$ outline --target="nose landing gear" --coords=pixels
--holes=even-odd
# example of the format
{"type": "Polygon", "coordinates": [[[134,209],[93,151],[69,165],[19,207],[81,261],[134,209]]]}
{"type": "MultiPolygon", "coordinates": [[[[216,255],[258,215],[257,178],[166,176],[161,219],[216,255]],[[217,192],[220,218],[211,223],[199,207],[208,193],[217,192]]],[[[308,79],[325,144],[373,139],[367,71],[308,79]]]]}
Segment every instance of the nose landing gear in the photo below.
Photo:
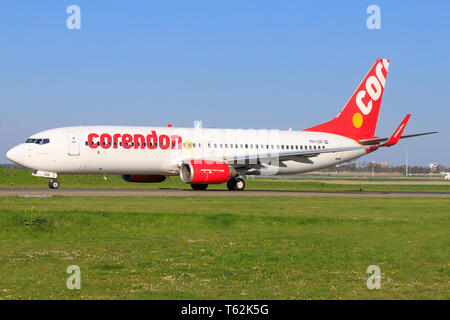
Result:
{"type": "Polygon", "coordinates": [[[58,189],[60,184],[58,180],[57,179],[53,179],[49,181],[48,185],[50,189],[58,189]]]}

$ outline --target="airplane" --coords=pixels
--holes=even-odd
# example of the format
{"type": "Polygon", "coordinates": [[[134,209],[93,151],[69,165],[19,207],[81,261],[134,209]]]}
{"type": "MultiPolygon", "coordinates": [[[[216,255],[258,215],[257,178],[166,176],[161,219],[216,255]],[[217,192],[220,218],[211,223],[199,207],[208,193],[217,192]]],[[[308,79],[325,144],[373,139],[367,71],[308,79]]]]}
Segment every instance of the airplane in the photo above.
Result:
{"type": "Polygon", "coordinates": [[[356,159],[381,148],[394,146],[401,139],[437,133],[437,131],[406,135],[402,135],[411,114],[407,115],[390,137],[380,138],[374,135],[390,61],[386,59],[377,59],[369,71],[339,114],[330,121],[301,131],[238,129],[155,127],[93,126],[64,127],[40,132],[33,135],[7,152],[7,158],[20,166],[31,169],[34,176],[48,178],[51,190],[59,188],[58,174],[121,174],[124,181],[139,183],[156,183],[164,181],[168,176],[179,176],[183,182],[191,185],[193,190],[205,190],[209,184],[227,184],[228,190],[239,191],[244,190],[246,177],[252,175],[282,175],[303,173],[333,166],[356,159]]]}

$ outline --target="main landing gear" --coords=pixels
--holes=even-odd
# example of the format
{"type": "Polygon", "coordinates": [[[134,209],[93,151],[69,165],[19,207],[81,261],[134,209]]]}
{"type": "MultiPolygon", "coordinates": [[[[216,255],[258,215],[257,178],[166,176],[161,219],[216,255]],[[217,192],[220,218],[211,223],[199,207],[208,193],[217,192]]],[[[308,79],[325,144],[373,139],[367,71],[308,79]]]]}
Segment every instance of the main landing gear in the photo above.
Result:
{"type": "MultiPolygon", "coordinates": [[[[227,183],[227,186],[228,190],[233,191],[243,191],[245,188],[245,182],[242,178],[236,177],[232,177],[234,178],[229,179],[227,183]]],[[[208,184],[191,184],[192,189],[198,191],[206,190],[208,186],[208,184]]]]}
{"type": "Polygon", "coordinates": [[[49,181],[48,185],[50,189],[58,189],[60,184],[58,180],[57,179],[53,179],[49,181]]]}
{"type": "Polygon", "coordinates": [[[233,191],[243,191],[245,188],[245,181],[241,178],[231,178],[227,183],[228,190],[233,191]]]}

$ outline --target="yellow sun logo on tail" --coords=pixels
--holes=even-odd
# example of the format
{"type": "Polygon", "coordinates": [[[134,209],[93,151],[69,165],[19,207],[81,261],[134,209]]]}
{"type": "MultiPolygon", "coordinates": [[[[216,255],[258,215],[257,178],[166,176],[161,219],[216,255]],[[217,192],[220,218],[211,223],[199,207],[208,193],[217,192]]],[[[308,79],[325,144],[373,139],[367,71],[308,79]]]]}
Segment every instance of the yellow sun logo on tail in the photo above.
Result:
{"type": "Polygon", "coordinates": [[[356,128],[360,128],[362,126],[363,122],[363,118],[361,114],[359,113],[355,113],[353,116],[352,122],[353,120],[353,124],[356,128]]]}

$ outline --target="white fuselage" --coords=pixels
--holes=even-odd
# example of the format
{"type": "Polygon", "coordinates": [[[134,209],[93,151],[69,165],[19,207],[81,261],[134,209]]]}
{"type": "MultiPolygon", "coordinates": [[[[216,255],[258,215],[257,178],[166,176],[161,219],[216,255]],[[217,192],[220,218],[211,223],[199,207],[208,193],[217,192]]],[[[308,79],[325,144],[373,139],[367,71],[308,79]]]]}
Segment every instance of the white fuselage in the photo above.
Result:
{"type": "MultiPolygon", "coordinates": [[[[338,148],[359,146],[358,142],[349,138],[327,133],[299,131],[181,128],[163,127],[143,127],[82,126],[53,129],[41,132],[31,136],[28,143],[23,143],[10,150],[7,155],[10,160],[30,169],[57,173],[98,174],[139,174],[174,175],[178,174],[179,165],[185,160],[196,159],[222,160],[230,157],[259,154],[272,154],[300,150],[312,150],[322,148],[338,148]],[[44,144],[33,142],[33,139],[47,139],[44,144]]],[[[258,174],[264,175],[301,173],[320,169],[354,159],[366,154],[365,149],[321,154],[314,157],[282,161],[270,164],[258,163],[258,174]]]]}
{"type": "MultiPolygon", "coordinates": [[[[123,174],[178,175],[181,162],[192,159],[201,159],[222,160],[230,157],[259,154],[272,154],[300,150],[312,150],[322,148],[338,148],[360,146],[355,140],[333,134],[301,131],[218,129],[156,127],[81,126],[79,127],[66,127],[44,131],[33,135],[28,139],[28,143],[23,143],[10,150],[7,155],[10,160],[25,167],[35,170],[58,173],[85,174],[123,174]]],[[[293,174],[311,171],[331,166],[354,159],[367,153],[364,149],[320,154],[314,157],[301,157],[269,164],[262,162],[254,165],[256,174],[266,175],[281,174],[293,174]]]]}

